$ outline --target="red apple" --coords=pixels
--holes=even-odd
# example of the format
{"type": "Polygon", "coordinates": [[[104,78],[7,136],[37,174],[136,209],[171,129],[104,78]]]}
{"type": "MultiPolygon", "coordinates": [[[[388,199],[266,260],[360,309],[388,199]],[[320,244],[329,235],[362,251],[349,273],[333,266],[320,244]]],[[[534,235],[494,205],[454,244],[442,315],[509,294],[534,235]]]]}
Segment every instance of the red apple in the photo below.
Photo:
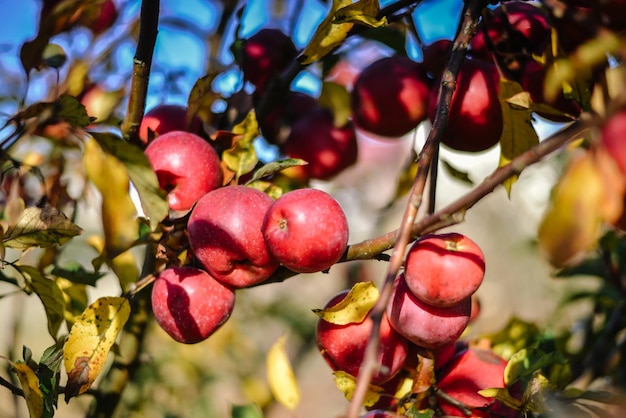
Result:
{"type": "MultiPolygon", "coordinates": [[[[470,348],[455,355],[438,374],[437,381],[437,387],[443,392],[467,406],[472,410],[472,416],[481,417],[518,417],[520,412],[508,408],[492,398],[488,398],[478,394],[480,390],[491,388],[504,388],[504,372],[507,362],[503,359],[489,350],[474,348],[470,348]]],[[[439,406],[444,415],[455,416],[466,416],[460,409],[446,402],[444,398],[439,398],[439,406]]]]}
{"type": "MultiPolygon", "coordinates": [[[[320,318],[317,323],[316,334],[316,341],[323,356],[333,370],[341,370],[353,376],[357,377],[362,363],[364,354],[372,329],[372,320],[368,317],[360,323],[352,323],[344,325],[339,325],[328,322],[320,318]]],[[[391,380],[401,369],[406,358],[408,342],[390,326],[386,316],[382,317],[380,332],[380,348],[377,360],[381,367],[373,376],[372,383],[381,384],[391,380]]],[[[326,304],[326,308],[333,306],[343,300],[348,291],[343,291],[335,296],[326,304]]]]}
{"type": "Polygon", "coordinates": [[[170,208],[176,211],[188,211],[198,199],[208,192],[222,186],[223,176],[220,160],[214,148],[202,138],[189,132],[179,131],[172,131],[158,137],[146,147],[145,153],[156,173],[161,188],[168,192],[168,200],[170,208]]]}
{"type": "Polygon", "coordinates": [[[156,321],[172,338],[179,342],[190,344],[205,340],[229,319],[235,303],[235,294],[233,290],[215,279],[202,270],[190,267],[170,267],[161,272],[155,281],[152,291],[152,307],[156,321]]]}
{"type": "Polygon", "coordinates": [[[113,0],[106,0],[100,3],[95,3],[86,7],[83,12],[78,23],[88,28],[96,35],[98,35],[104,32],[113,26],[118,17],[119,13],[113,0]]]}
{"type": "Polygon", "coordinates": [[[395,330],[413,343],[425,348],[437,349],[458,339],[468,324],[471,308],[471,299],[467,298],[456,305],[444,308],[431,306],[421,301],[413,295],[407,285],[403,273],[395,280],[392,298],[387,307],[387,314],[390,323],[395,330]]]}
{"type": "Polygon", "coordinates": [[[195,256],[213,277],[233,287],[240,288],[263,282],[278,268],[279,264],[268,251],[261,230],[262,223],[266,213],[274,201],[266,194],[258,190],[243,186],[229,186],[214,190],[204,195],[197,203],[192,211],[187,225],[190,246],[195,256]]]}
{"type": "Polygon", "coordinates": [[[290,37],[277,29],[265,28],[251,36],[243,42],[240,59],[241,66],[245,79],[254,85],[257,93],[261,93],[269,81],[280,74],[296,56],[297,51],[290,37]]]}
{"type": "Polygon", "coordinates": [[[139,130],[139,136],[142,142],[147,143],[154,139],[150,136],[154,135],[154,137],[173,131],[187,131],[199,135],[202,131],[202,122],[199,118],[195,117],[189,123],[187,107],[175,104],[160,104],[149,110],[143,117],[139,130]]]}
{"type": "Polygon", "coordinates": [[[267,247],[272,255],[284,266],[291,270],[301,273],[308,273],[326,270],[336,263],[344,253],[347,247],[349,233],[347,219],[339,203],[329,194],[320,190],[309,188],[293,190],[284,194],[275,201],[268,211],[263,222],[262,231],[267,247]]]}
{"type": "Polygon", "coordinates": [[[288,137],[282,148],[285,154],[293,158],[299,158],[307,161],[308,165],[293,167],[289,169],[294,176],[304,179],[312,178],[326,180],[336,175],[356,162],[358,152],[356,135],[351,122],[338,128],[334,123],[334,118],[331,112],[323,108],[319,108],[310,112],[294,124],[288,137]]]}
{"type": "Polygon", "coordinates": [[[617,163],[623,173],[626,175],[626,110],[621,110],[608,118],[604,124],[601,135],[601,142],[617,163]]]}
{"type": "Polygon", "coordinates": [[[423,236],[412,245],[405,259],[405,279],[408,287],[417,298],[430,305],[440,307],[447,307],[455,305],[471,296],[478,288],[483,280],[485,272],[485,265],[484,256],[479,246],[465,235],[454,233],[430,235],[423,236]]]}
{"type": "Polygon", "coordinates": [[[279,101],[272,109],[259,119],[259,127],[262,134],[267,141],[274,144],[281,144],[285,142],[291,130],[291,126],[310,112],[320,107],[316,99],[304,93],[289,91],[285,96],[283,100],[279,101]]]}
{"type": "MultiPolygon", "coordinates": [[[[477,152],[486,150],[499,142],[503,127],[503,117],[498,97],[499,75],[494,63],[478,59],[466,59],[461,66],[458,76],[456,88],[453,94],[449,112],[449,118],[447,126],[442,138],[442,143],[455,150],[469,152],[477,152]]],[[[428,110],[430,119],[433,120],[435,115],[441,83],[437,82],[431,90],[428,110]]]]}
{"type": "Polygon", "coordinates": [[[427,118],[427,102],[430,86],[430,82],[422,65],[402,56],[394,56],[381,59],[371,64],[361,72],[354,85],[352,92],[352,112],[355,125],[364,130],[386,137],[395,137],[403,135],[413,129],[422,121],[427,118]]]}
{"type": "Polygon", "coordinates": [[[551,27],[546,12],[536,5],[522,1],[509,1],[493,10],[493,14],[480,22],[475,35],[470,42],[470,46],[473,56],[489,59],[490,55],[485,38],[484,26],[486,31],[497,52],[504,54],[518,54],[543,53],[550,36],[551,27]]]}
{"type": "Polygon", "coordinates": [[[423,48],[423,66],[430,75],[435,78],[440,78],[441,74],[448,64],[453,41],[446,39],[440,39],[428,45],[423,48]]]}

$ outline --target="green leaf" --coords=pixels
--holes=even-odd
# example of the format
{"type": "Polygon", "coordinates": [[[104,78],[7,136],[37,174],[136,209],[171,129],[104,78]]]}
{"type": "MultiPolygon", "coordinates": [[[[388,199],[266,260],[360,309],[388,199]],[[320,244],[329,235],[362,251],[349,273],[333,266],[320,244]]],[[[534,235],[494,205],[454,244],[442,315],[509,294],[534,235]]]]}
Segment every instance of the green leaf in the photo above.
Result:
{"type": "Polygon", "coordinates": [[[91,120],[84,105],[78,101],[75,97],[65,94],[59,97],[56,102],[57,106],[56,111],[57,111],[56,116],[64,120],[73,126],[83,128],[90,124],[91,120]]]}
{"type": "Polygon", "coordinates": [[[112,134],[100,133],[93,132],[92,135],[98,142],[104,151],[118,159],[126,167],[129,177],[138,193],[142,208],[144,212],[150,221],[150,227],[154,230],[157,226],[168,214],[169,208],[167,198],[167,194],[160,188],[157,177],[149,161],[142,150],[138,147],[131,144],[112,134]]]}
{"type": "Polygon", "coordinates": [[[255,172],[253,176],[245,185],[249,185],[254,182],[263,178],[270,176],[290,167],[304,165],[308,164],[307,162],[301,159],[293,158],[289,158],[281,160],[272,162],[264,165],[257,170],[255,172]]]}
{"type": "Polygon", "coordinates": [[[264,415],[260,407],[256,404],[249,404],[245,405],[231,405],[231,418],[264,418],[264,415]]]}
{"type": "Polygon", "coordinates": [[[604,277],[606,273],[606,265],[604,260],[598,256],[593,256],[586,259],[579,263],[558,270],[554,273],[554,277],[565,277],[569,278],[577,276],[589,276],[604,277]]]}
{"type": "Polygon", "coordinates": [[[566,358],[559,352],[546,353],[542,350],[533,348],[524,348],[513,355],[509,360],[504,373],[505,384],[508,386],[518,381],[527,379],[534,375],[537,371],[541,370],[556,363],[566,364],[566,358]]]}
{"type": "Polygon", "coordinates": [[[431,409],[418,410],[416,405],[414,404],[405,412],[405,416],[408,418],[431,418],[435,417],[435,411],[431,409]]]}
{"type": "Polygon", "coordinates": [[[522,401],[519,400],[510,395],[509,391],[505,388],[489,388],[487,389],[479,390],[478,393],[482,396],[488,398],[495,398],[506,406],[513,409],[518,410],[522,409],[522,401]]]}
{"type": "Polygon", "coordinates": [[[447,161],[443,159],[440,159],[443,165],[443,167],[450,176],[466,184],[473,186],[474,182],[470,179],[468,173],[464,171],[460,170],[453,166],[447,161]]]}
{"type": "Polygon", "coordinates": [[[87,271],[80,263],[73,261],[66,263],[63,267],[55,266],[50,273],[55,276],[64,278],[72,282],[72,283],[88,285],[94,287],[98,279],[106,275],[105,273],[93,272],[87,271]]]}
{"type": "Polygon", "coordinates": [[[46,314],[48,322],[48,330],[51,336],[55,339],[61,324],[64,320],[65,303],[63,293],[54,280],[49,279],[43,276],[36,268],[29,266],[17,265],[16,267],[25,278],[29,287],[35,292],[43,304],[46,314]]]}
{"type": "Polygon", "coordinates": [[[37,369],[37,374],[39,378],[39,386],[43,394],[44,402],[44,417],[53,417],[55,408],[56,408],[58,399],[58,391],[60,379],[60,373],[63,357],[63,349],[65,342],[65,338],[61,338],[53,345],[47,348],[43,354],[37,369]]]}
{"type": "MultiPolygon", "coordinates": [[[[503,117],[503,131],[500,140],[500,144],[501,154],[499,163],[499,167],[503,166],[509,163],[516,157],[539,143],[538,135],[531,123],[532,117],[531,111],[527,108],[522,107],[509,103],[508,100],[523,92],[523,88],[516,82],[501,78],[499,86],[498,94],[501,105],[503,117]]],[[[517,175],[502,183],[510,197],[511,189],[512,185],[517,181],[517,175]]]]}
{"type": "Polygon", "coordinates": [[[258,162],[258,158],[254,146],[254,141],[259,135],[258,125],[254,110],[249,112],[244,120],[233,128],[233,133],[238,136],[234,145],[223,153],[222,158],[228,169],[235,173],[237,179],[241,176],[250,172],[255,168],[258,162]]]}
{"type": "Polygon", "coordinates": [[[32,247],[46,247],[57,244],[62,245],[71,238],[82,233],[82,229],[73,223],[59,210],[47,204],[44,208],[30,207],[25,209],[15,224],[7,230],[2,239],[2,244],[6,247],[23,250],[32,247]]]}
{"type": "Polygon", "coordinates": [[[320,105],[330,110],[334,116],[334,124],[339,127],[343,126],[348,122],[352,112],[350,104],[351,101],[349,93],[345,87],[337,83],[326,81],[322,82],[322,89],[318,101],[320,105]]]}

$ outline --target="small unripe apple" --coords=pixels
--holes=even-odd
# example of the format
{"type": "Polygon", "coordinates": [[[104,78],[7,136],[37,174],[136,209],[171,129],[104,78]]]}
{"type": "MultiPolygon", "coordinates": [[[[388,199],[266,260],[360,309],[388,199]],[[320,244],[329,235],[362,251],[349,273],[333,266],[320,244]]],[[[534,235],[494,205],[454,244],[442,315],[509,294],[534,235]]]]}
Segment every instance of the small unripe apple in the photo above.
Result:
{"type": "Polygon", "coordinates": [[[291,270],[301,273],[308,273],[326,270],[336,263],[344,253],[347,247],[349,235],[347,219],[339,203],[330,195],[323,191],[310,188],[292,190],[284,194],[275,201],[266,214],[262,228],[264,239],[271,254],[284,266],[291,270]]]}
{"type": "Polygon", "coordinates": [[[392,298],[387,307],[387,314],[390,323],[395,330],[413,343],[425,348],[436,349],[457,340],[468,325],[471,308],[471,300],[468,298],[451,307],[434,307],[423,302],[413,295],[407,285],[403,273],[395,280],[392,298]]]}
{"type": "Polygon", "coordinates": [[[297,52],[295,47],[291,38],[278,29],[270,28],[264,28],[247,39],[243,42],[240,59],[240,63],[245,79],[254,85],[257,93],[261,93],[271,79],[279,75],[295,57],[297,52]]]}
{"type": "Polygon", "coordinates": [[[209,192],[200,199],[192,211],[187,226],[190,246],[195,256],[213,277],[233,287],[240,288],[263,282],[278,268],[279,264],[268,251],[261,229],[265,215],[274,201],[266,194],[253,188],[242,186],[227,186],[209,192]]]}
{"type": "Polygon", "coordinates": [[[353,127],[350,122],[343,126],[335,126],[333,114],[325,108],[319,108],[310,112],[294,124],[288,137],[282,148],[285,154],[292,158],[299,158],[307,161],[308,165],[292,167],[288,170],[296,177],[304,179],[312,178],[326,180],[336,175],[356,162],[358,152],[356,135],[353,127]]]}
{"type": "MultiPolygon", "coordinates": [[[[329,365],[334,370],[341,370],[357,378],[369,338],[373,327],[371,319],[368,315],[362,322],[343,325],[334,324],[319,318],[316,329],[316,340],[321,353],[329,365]]],[[[381,320],[380,331],[380,347],[377,362],[381,366],[372,378],[372,383],[381,384],[391,380],[401,369],[406,358],[408,342],[391,327],[385,314],[381,320]]],[[[328,301],[324,308],[332,307],[344,299],[348,290],[339,293],[328,301]]]]}
{"type": "Polygon", "coordinates": [[[420,122],[427,118],[427,103],[430,87],[430,82],[422,65],[406,57],[400,56],[394,56],[378,60],[362,70],[354,85],[352,92],[352,112],[355,125],[362,129],[385,137],[397,137],[405,134],[416,127],[420,122]]]}
{"type": "Polygon", "coordinates": [[[176,341],[189,344],[197,343],[206,339],[228,320],[232,312],[235,301],[235,294],[233,290],[216,280],[203,270],[190,267],[170,267],[161,272],[154,282],[151,296],[153,313],[158,324],[176,341]]]}
{"type": "Polygon", "coordinates": [[[476,292],[483,280],[485,272],[485,265],[484,256],[479,246],[465,235],[454,233],[426,235],[420,238],[412,245],[405,259],[405,280],[412,293],[419,299],[432,306],[447,307],[455,305],[466,299],[476,292]]]}
{"type": "Polygon", "coordinates": [[[142,142],[147,144],[153,139],[152,135],[155,137],[173,131],[187,131],[199,135],[202,131],[202,122],[199,118],[195,117],[189,122],[188,120],[187,107],[175,104],[159,104],[148,111],[144,116],[140,125],[139,132],[139,136],[142,142]]]}
{"type": "MultiPolygon", "coordinates": [[[[481,417],[490,417],[494,416],[505,417],[519,417],[519,412],[508,408],[492,398],[487,398],[477,393],[481,390],[491,388],[505,388],[504,373],[507,362],[490,350],[475,348],[470,348],[455,355],[438,374],[436,384],[439,389],[448,395],[464,404],[472,410],[472,416],[481,417]],[[481,409],[487,406],[490,412],[481,409]]],[[[445,415],[454,416],[466,416],[461,410],[445,401],[444,397],[439,399],[439,407],[445,415]]]]}
{"type": "MultiPolygon", "coordinates": [[[[499,81],[499,75],[494,63],[479,59],[466,59],[460,68],[458,75],[456,88],[453,94],[450,106],[448,124],[441,140],[442,143],[455,150],[467,152],[477,152],[486,150],[499,142],[503,127],[503,119],[502,112],[498,97],[499,81]]],[[[439,89],[441,82],[434,84],[430,94],[428,112],[431,122],[434,118],[439,98],[439,89]]]]}
{"type": "Polygon", "coordinates": [[[179,131],[172,131],[158,137],[147,146],[145,150],[146,155],[156,173],[161,188],[168,192],[168,201],[170,208],[176,211],[188,211],[197,200],[210,191],[222,186],[223,176],[220,159],[214,148],[202,138],[189,132],[179,131]]]}

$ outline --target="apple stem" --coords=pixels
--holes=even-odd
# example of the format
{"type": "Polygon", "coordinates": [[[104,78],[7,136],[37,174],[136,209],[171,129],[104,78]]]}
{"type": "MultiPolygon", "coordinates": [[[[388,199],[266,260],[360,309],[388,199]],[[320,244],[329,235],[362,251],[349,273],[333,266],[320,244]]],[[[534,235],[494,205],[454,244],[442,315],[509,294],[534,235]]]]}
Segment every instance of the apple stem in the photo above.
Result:
{"type": "Polygon", "coordinates": [[[357,382],[356,388],[348,409],[348,418],[357,418],[366,395],[368,386],[376,367],[376,360],[380,339],[379,333],[381,320],[393,292],[393,283],[403,263],[406,248],[413,235],[413,229],[418,211],[421,205],[428,175],[434,157],[448,120],[448,114],[453,93],[456,87],[456,79],[470,40],[476,30],[478,19],[483,8],[487,6],[487,0],[472,0],[464,6],[464,11],[461,16],[449,63],[443,77],[436,113],[431,130],[424,146],[418,155],[418,168],[401,223],[401,226],[395,237],[395,242],[385,279],[378,301],[372,309],[371,316],[373,323],[372,331],[365,351],[362,365],[357,382]]]}

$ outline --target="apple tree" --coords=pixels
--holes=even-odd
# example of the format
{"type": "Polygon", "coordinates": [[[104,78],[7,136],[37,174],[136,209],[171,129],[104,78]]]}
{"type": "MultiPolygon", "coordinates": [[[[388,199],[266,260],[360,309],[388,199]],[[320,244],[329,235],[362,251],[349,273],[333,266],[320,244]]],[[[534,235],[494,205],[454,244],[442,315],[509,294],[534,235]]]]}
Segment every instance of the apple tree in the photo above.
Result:
{"type": "MultiPolygon", "coordinates": [[[[0,210],[2,315],[4,372],[0,377],[4,414],[37,418],[71,414],[93,417],[142,415],[260,417],[297,416],[395,417],[474,416],[482,417],[619,416],[626,408],[626,211],[626,37],[625,0],[455,0],[438,2],[427,0],[209,1],[209,27],[193,23],[187,9],[168,10],[166,1],[40,0],[34,36],[11,49],[19,70],[7,68],[2,100],[0,210]],[[535,321],[512,315],[494,329],[485,313],[494,303],[483,288],[507,278],[490,276],[490,266],[514,266],[518,250],[495,251],[507,229],[480,241],[471,236],[491,222],[478,208],[497,192],[507,197],[496,211],[519,211],[534,189],[521,186],[534,168],[549,165],[554,170],[531,184],[551,191],[543,202],[534,201],[537,223],[516,214],[511,223],[532,229],[531,260],[548,265],[546,277],[526,277],[514,285],[532,294],[526,312],[547,297],[536,283],[560,281],[571,287],[547,298],[557,299],[552,318],[535,321]],[[154,60],[159,38],[173,30],[192,36],[206,62],[196,78],[154,60]],[[479,176],[462,165],[482,161],[497,154],[492,172],[479,176]],[[464,192],[444,200],[444,180],[462,185],[464,192]],[[42,325],[48,335],[21,334],[26,326],[42,325]],[[255,13],[267,9],[273,23],[256,24],[255,13]],[[364,192],[376,196],[384,204],[367,208],[364,192]],[[394,176],[389,176],[380,156],[393,160],[394,176]],[[332,412],[323,403],[333,396],[340,401],[332,412]],[[320,367],[307,367],[307,354],[313,353],[320,367]],[[39,312],[19,305],[35,300],[39,312]]],[[[509,290],[498,306],[515,303],[521,295],[509,290]]],[[[178,56],[188,54],[186,43],[169,42],[178,56]]]]}

